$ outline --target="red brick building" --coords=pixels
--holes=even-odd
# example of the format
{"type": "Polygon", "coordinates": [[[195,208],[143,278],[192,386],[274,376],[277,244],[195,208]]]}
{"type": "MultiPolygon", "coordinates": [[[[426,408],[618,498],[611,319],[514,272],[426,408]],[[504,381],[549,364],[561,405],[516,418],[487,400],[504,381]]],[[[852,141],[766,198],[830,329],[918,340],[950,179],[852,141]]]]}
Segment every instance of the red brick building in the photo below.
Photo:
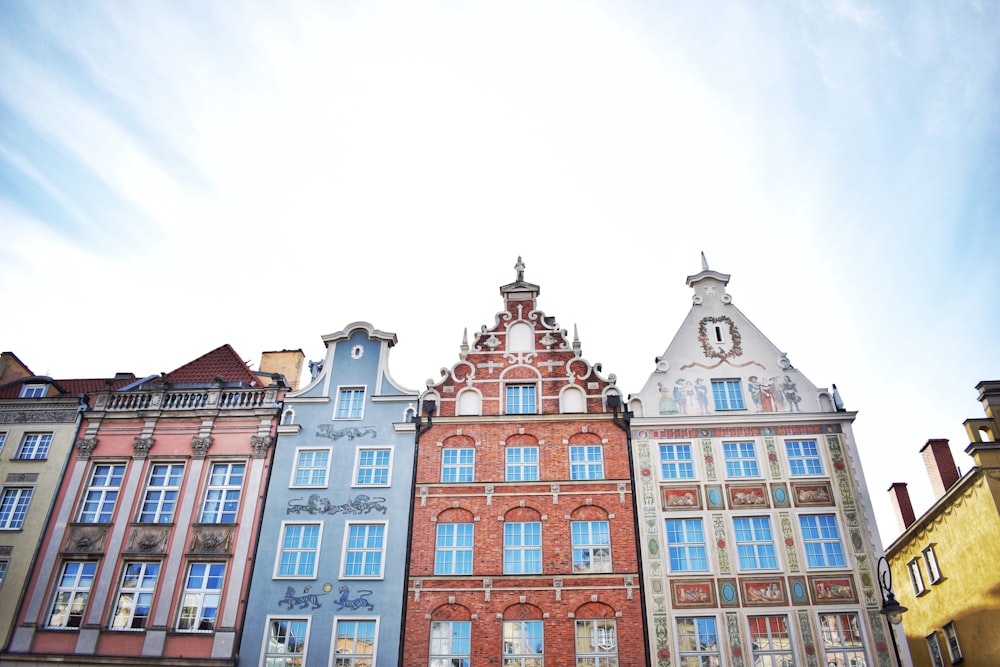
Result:
{"type": "Polygon", "coordinates": [[[442,380],[423,393],[417,433],[417,456],[402,664],[457,667],[473,665],[561,666],[621,667],[647,664],[629,453],[628,424],[614,376],[604,377],[581,356],[580,342],[535,307],[540,287],[524,281],[519,258],[516,281],[500,288],[504,303],[494,326],[463,339],[460,358],[442,380]]]}

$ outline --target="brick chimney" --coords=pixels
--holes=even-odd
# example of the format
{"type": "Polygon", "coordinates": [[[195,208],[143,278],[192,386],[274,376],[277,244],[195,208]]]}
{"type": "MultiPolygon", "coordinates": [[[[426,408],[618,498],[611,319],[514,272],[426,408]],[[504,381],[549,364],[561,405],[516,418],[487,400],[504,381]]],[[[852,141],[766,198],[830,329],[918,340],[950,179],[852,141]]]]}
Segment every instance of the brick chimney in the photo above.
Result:
{"type": "Polygon", "coordinates": [[[893,484],[888,488],[901,532],[905,532],[908,527],[914,523],[916,517],[911,502],[908,492],[906,483],[897,482],[893,484]]]}
{"type": "Polygon", "coordinates": [[[947,439],[930,439],[921,450],[932,487],[938,499],[960,478],[947,439]]]}

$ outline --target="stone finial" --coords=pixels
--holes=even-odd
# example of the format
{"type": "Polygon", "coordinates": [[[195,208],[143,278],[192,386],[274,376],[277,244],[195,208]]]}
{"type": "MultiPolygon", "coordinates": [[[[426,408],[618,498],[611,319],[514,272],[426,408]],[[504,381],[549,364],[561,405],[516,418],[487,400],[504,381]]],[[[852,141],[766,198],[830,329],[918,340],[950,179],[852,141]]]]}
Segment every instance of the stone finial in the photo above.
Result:
{"type": "Polygon", "coordinates": [[[709,270],[709,267],[704,251],[701,251],[701,258],[702,270],[705,271],[709,270]]]}
{"type": "Polygon", "coordinates": [[[521,257],[519,254],[515,267],[517,274],[516,280],[519,282],[524,280],[524,273],[525,265],[522,261],[521,257]]]}

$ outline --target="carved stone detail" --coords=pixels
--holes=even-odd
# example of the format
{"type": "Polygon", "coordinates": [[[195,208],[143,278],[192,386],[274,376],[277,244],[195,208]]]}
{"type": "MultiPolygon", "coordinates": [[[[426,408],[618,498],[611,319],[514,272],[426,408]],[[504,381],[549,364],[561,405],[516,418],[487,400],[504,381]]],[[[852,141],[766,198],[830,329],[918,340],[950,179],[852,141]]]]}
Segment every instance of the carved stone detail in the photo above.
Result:
{"type": "Polygon", "coordinates": [[[265,458],[267,450],[274,442],[274,438],[271,436],[251,436],[252,454],[253,458],[265,458]]]}
{"type": "Polygon", "coordinates": [[[209,553],[229,553],[233,541],[234,529],[230,527],[212,526],[201,525],[194,528],[190,548],[190,552],[209,553]]]}
{"type": "Polygon", "coordinates": [[[81,438],[76,441],[77,454],[79,459],[88,459],[99,442],[96,437],[93,438],[81,438]]]}
{"type": "Polygon", "coordinates": [[[198,437],[196,436],[192,438],[192,444],[193,458],[198,459],[204,459],[207,455],[208,450],[213,442],[213,438],[211,436],[203,437],[198,437]]]}
{"type": "Polygon", "coordinates": [[[109,528],[107,526],[83,525],[75,525],[70,528],[64,548],[66,552],[87,553],[99,553],[103,552],[109,528]]]}
{"type": "Polygon", "coordinates": [[[154,443],[154,437],[146,438],[136,437],[133,442],[133,457],[137,459],[145,459],[147,456],[154,443]]]}
{"type": "Polygon", "coordinates": [[[165,553],[170,531],[170,526],[166,525],[147,525],[149,526],[134,527],[130,534],[125,550],[129,552],[148,553],[165,553]]]}

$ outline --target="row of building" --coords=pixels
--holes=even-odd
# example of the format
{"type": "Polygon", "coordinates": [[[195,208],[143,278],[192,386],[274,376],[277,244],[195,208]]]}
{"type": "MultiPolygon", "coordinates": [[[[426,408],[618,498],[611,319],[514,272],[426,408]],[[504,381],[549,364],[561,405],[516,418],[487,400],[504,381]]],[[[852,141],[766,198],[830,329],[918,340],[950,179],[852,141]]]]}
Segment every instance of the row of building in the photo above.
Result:
{"type": "MultiPolygon", "coordinates": [[[[388,361],[397,336],[358,321],[324,338],[326,358],[309,364],[309,381],[298,387],[305,359],[300,350],[265,353],[255,372],[226,344],[172,372],[148,377],[121,374],[101,380],[58,380],[37,376],[9,352],[0,361],[0,631],[5,639],[0,664],[365,667],[398,665],[532,667],[896,665],[879,560],[883,553],[848,413],[835,392],[814,385],[732,304],[726,275],[707,268],[686,280],[694,292],[692,308],[642,389],[630,395],[583,357],[579,340],[538,308],[539,287],[527,281],[519,258],[514,282],[501,287],[502,307],[493,324],[462,338],[458,359],[421,392],[406,389],[391,377],[388,361]]],[[[945,518],[915,519],[910,509],[908,530],[889,550],[905,560],[896,581],[922,563],[935,564],[922,597],[956,598],[959,549],[932,537],[945,518]]],[[[987,420],[974,420],[972,456],[989,456],[975,472],[951,480],[942,497],[997,497],[996,383],[986,383],[987,420]]],[[[996,621],[996,589],[984,595],[975,619],[909,612],[970,665],[975,628],[996,621]]],[[[929,653],[930,638],[905,628],[898,651],[905,664],[929,653]]],[[[979,504],[983,540],[1000,533],[979,504]]],[[[898,599],[913,611],[921,604],[896,586],[898,599]]],[[[936,444],[934,465],[948,465],[936,444]]],[[[983,631],[983,646],[1000,647],[983,631]]]]}

